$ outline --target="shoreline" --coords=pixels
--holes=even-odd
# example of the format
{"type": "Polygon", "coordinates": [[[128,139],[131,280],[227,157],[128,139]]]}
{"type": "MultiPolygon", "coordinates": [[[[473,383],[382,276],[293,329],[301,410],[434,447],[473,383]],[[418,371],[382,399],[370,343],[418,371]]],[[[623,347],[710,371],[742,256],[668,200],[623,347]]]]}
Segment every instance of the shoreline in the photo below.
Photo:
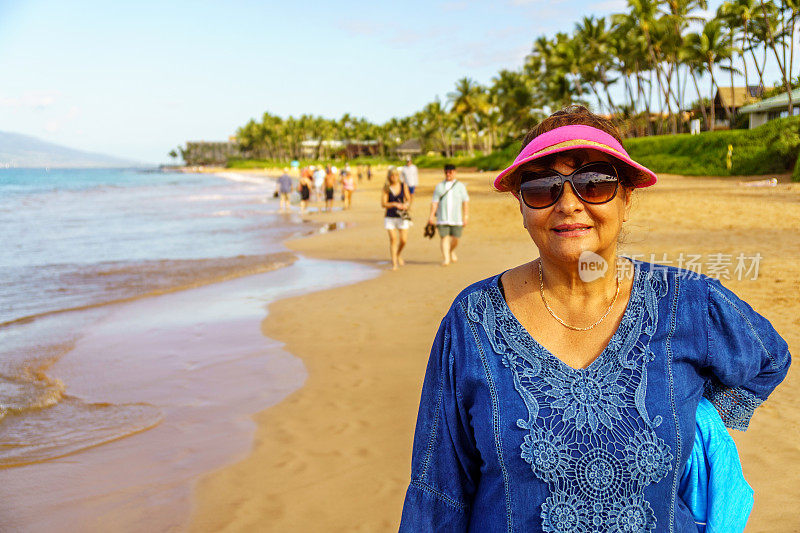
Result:
{"type": "MultiPolygon", "coordinates": [[[[396,530],[409,477],[412,438],[428,351],[438,324],[456,294],[468,284],[534,258],[536,250],[522,229],[515,203],[489,190],[487,174],[458,174],[471,190],[471,220],[460,249],[460,262],[445,269],[438,266],[438,243],[421,239],[430,193],[440,173],[423,171],[412,215],[416,223],[411,229],[405,267],[353,285],[273,302],[261,329],[266,335],[284,342],[287,350],[302,360],[310,375],[305,385],[278,404],[254,416],[258,429],[249,456],[206,476],[196,484],[191,531],[297,530],[355,531],[396,530]],[[302,320],[321,325],[313,334],[297,323],[302,320]]],[[[796,301],[785,295],[800,284],[800,236],[792,234],[766,239],[753,228],[786,220],[771,210],[763,217],[763,208],[799,199],[794,185],[764,191],[732,186],[740,182],[662,175],[659,188],[646,192],[634,204],[629,243],[621,247],[621,253],[654,252],[676,254],[687,247],[704,253],[760,250],[765,256],[760,280],[725,283],[773,322],[795,352],[800,344],[796,301]],[[719,212],[726,214],[725,227],[719,228],[719,212]]],[[[800,521],[790,506],[800,495],[800,490],[784,474],[783,465],[800,463],[800,452],[793,443],[800,438],[800,427],[794,415],[800,396],[793,392],[797,372],[790,372],[785,383],[759,411],[747,434],[735,434],[746,476],[758,497],[747,531],[792,531],[788,525],[800,521]]],[[[378,206],[378,179],[355,193],[354,209],[346,215],[357,224],[348,231],[287,241],[287,246],[295,252],[325,260],[345,260],[388,265],[388,246],[378,206]]],[[[342,214],[317,214],[321,222],[342,214]]]]}
{"type": "MultiPolygon", "coordinates": [[[[282,251],[252,256],[183,261],[189,265],[203,261],[214,263],[214,271],[192,282],[161,286],[146,276],[154,289],[122,298],[17,319],[3,326],[42,329],[49,325],[69,326],[70,344],[46,366],[47,379],[66,384],[64,404],[83,403],[89,408],[139,406],[161,410],[157,421],[150,426],[53,455],[3,467],[3,501],[15,513],[0,517],[0,528],[46,531],[67,523],[85,530],[137,531],[143,524],[154,530],[184,529],[190,517],[192,487],[197,477],[242,458],[252,444],[254,428],[250,415],[270,406],[303,385],[306,373],[301,361],[284,350],[282,344],[261,334],[260,324],[268,312],[263,302],[336,286],[372,275],[363,266],[320,261],[295,253],[282,244],[288,239],[330,232],[342,226],[301,218],[293,211],[294,227],[279,241],[282,251]],[[53,490],[36,491],[46,485],[53,490]]],[[[184,275],[171,271],[173,280],[183,281],[184,275]]]]}

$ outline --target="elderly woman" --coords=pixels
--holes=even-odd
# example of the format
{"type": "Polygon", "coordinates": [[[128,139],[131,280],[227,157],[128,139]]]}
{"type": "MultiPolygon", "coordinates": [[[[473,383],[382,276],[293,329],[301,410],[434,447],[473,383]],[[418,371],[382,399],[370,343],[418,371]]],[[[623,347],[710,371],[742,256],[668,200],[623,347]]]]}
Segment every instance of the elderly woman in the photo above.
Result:
{"type": "Polygon", "coordinates": [[[691,511],[681,497],[678,486],[694,445],[697,408],[703,396],[712,402],[729,428],[745,430],[753,412],[783,379],[791,361],[786,342],[764,318],[715,279],[670,266],[657,265],[618,256],[617,243],[636,188],[655,185],[656,175],[630,159],[613,124],[575,105],[551,116],[528,133],[516,161],[496,178],[495,188],[517,196],[523,224],[540,253],[537,259],[470,286],[457,297],[440,326],[431,351],[415,433],[411,480],[404,506],[400,531],[541,531],[557,533],[699,531],[691,511]]]}

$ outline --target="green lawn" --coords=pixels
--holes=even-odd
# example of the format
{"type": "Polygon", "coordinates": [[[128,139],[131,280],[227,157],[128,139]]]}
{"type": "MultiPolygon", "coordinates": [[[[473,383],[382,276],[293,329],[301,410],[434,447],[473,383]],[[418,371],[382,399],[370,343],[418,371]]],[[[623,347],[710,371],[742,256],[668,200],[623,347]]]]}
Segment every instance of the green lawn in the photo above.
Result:
{"type": "MultiPolygon", "coordinates": [[[[800,116],[773,120],[758,128],[750,130],[729,130],[706,132],[696,135],[682,134],[631,138],[624,141],[624,146],[633,159],[658,173],[723,176],[730,175],[754,175],[784,173],[794,168],[793,181],[800,181],[800,165],[794,165],[800,155],[800,116]],[[728,145],[732,146],[731,170],[726,167],[728,145]]],[[[441,168],[449,162],[459,167],[470,167],[488,171],[499,170],[509,165],[517,155],[521,146],[519,142],[514,142],[487,155],[472,156],[460,155],[448,158],[440,156],[420,156],[414,159],[415,164],[422,168],[441,168]]],[[[232,160],[227,164],[231,168],[254,168],[287,166],[288,162],[273,160],[232,160]]],[[[373,157],[350,160],[350,165],[403,165],[403,160],[373,157]]],[[[327,164],[343,166],[343,160],[318,161],[314,160],[302,160],[300,166],[327,164]]]]}

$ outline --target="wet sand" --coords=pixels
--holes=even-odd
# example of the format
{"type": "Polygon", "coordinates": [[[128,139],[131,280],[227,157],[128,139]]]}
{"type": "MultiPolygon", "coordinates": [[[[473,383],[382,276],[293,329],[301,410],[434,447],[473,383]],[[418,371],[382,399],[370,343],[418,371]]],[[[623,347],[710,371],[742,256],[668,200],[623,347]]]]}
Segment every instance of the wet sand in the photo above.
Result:
{"type": "MultiPolygon", "coordinates": [[[[446,268],[439,267],[438,239],[427,241],[421,236],[433,187],[440,178],[439,172],[423,172],[412,213],[415,222],[405,254],[406,265],[397,272],[388,271],[388,244],[379,203],[379,180],[363,186],[355,193],[352,211],[309,215],[317,222],[356,222],[352,229],[290,241],[289,247],[310,257],[354,261],[383,268],[387,271],[373,280],[275,302],[262,325],[263,334],[286,343],[286,350],[301,358],[309,374],[304,386],[277,405],[256,414],[256,439],[247,458],[204,477],[196,486],[192,531],[396,531],[409,475],[412,436],[429,348],[440,320],[459,291],[471,283],[537,257],[537,253],[522,225],[514,199],[490,191],[490,174],[458,173],[471,192],[471,220],[459,249],[459,262],[446,268]]],[[[776,188],[739,187],[736,182],[762,178],[693,178],[664,175],[656,187],[638,191],[622,252],[662,263],[662,254],[673,260],[680,254],[740,254],[762,256],[757,280],[722,280],[775,325],[795,355],[800,347],[800,184],[790,184],[784,175],[776,188]]],[[[747,433],[734,432],[748,482],[756,492],[748,533],[800,531],[800,486],[791,472],[800,464],[800,397],[798,371],[792,368],[785,382],[758,411],[747,433]]]]}
{"type": "Polygon", "coordinates": [[[375,274],[368,268],[354,264],[300,258],[288,267],[185,290],[87,310],[71,349],[47,370],[49,375],[66,383],[66,394],[94,406],[141,404],[160,411],[160,423],[141,432],[60,457],[0,470],[0,531],[66,531],[99,532],[184,531],[191,516],[193,483],[202,475],[248,456],[256,428],[251,415],[276,403],[302,386],[307,373],[300,360],[285,351],[280,342],[262,336],[260,326],[270,300],[365,279],[375,274]]]}

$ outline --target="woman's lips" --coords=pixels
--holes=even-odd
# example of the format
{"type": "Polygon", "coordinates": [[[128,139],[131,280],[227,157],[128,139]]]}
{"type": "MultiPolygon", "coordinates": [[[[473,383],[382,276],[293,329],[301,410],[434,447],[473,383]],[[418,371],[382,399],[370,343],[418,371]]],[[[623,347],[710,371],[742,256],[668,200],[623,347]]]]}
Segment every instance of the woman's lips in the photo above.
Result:
{"type": "Polygon", "coordinates": [[[557,235],[563,237],[575,237],[582,236],[588,234],[591,228],[590,226],[576,225],[562,225],[555,227],[552,231],[557,235]]]}

